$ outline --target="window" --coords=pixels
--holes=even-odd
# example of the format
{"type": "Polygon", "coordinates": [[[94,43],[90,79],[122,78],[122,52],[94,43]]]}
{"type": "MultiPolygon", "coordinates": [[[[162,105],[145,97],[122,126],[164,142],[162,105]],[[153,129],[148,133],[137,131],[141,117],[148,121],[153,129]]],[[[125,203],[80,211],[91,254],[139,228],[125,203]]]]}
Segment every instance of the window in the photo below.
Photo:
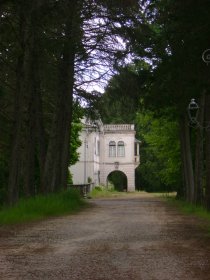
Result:
{"type": "Polygon", "coordinates": [[[116,145],[115,141],[110,141],[109,144],[109,156],[112,157],[116,157],[116,145]]]}
{"type": "Polygon", "coordinates": [[[118,144],[117,149],[117,153],[118,157],[124,157],[125,155],[125,146],[123,141],[119,141],[118,144]]]}

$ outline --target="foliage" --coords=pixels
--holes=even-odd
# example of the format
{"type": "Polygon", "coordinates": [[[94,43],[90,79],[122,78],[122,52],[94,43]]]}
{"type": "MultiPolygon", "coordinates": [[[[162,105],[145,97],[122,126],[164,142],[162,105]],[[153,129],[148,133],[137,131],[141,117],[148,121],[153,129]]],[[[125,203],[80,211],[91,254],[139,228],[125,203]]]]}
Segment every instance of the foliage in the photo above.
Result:
{"type": "Polygon", "coordinates": [[[106,88],[105,87],[105,92],[99,101],[99,108],[103,122],[108,123],[133,123],[135,116],[136,112],[140,105],[140,99],[144,96],[145,92],[145,87],[149,85],[151,75],[150,72],[150,68],[148,64],[141,62],[142,63],[126,65],[126,67],[122,67],[118,69],[118,74],[114,75],[110,80],[106,88]]]}
{"type": "Polygon", "coordinates": [[[80,104],[77,102],[75,102],[74,105],[72,121],[71,133],[70,144],[70,159],[69,164],[70,166],[75,164],[78,160],[79,158],[79,154],[77,151],[78,147],[80,147],[82,143],[80,139],[79,138],[80,133],[82,129],[81,117],[82,118],[84,114],[83,110],[84,111],[80,104]]]}
{"type": "Polygon", "coordinates": [[[134,0],[129,3],[120,2],[113,6],[110,1],[102,0],[66,0],[14,1],[7,0],[0,3],[0,34],[1,38],[0,47],[0,64],[1,68],[0,75],[0,124],[1,128],[0,143],[0,186],[1,200],[12,205],[18,201],[20,196],[25,197],[33,196],[38,192],[45,193],[56,192],[66,187],[68,178],[68,165],[76,162],[78,155],[75,151],[79,145],[78,137],[80,126],[75,118],[76,99],[90,105],[96,103],[99,94],[94,91],[88,92],[89,84],[94,85],[98,82],[103,83],[111,76],[111,71],[125,55],[123,46],[119,38],[121,32],[119,27],[129,19],[132,20],[132,9],[136,9],[135,5],[138,1],[134,0]]]}
{"type": "Polygon", "coordinates": [[[137,129],[139,140],[140,138],[142,142],[141,151],[141,164],[138,171],[140,176],[140,181],[141,187],[147,191],[160,191],[164,190],[169,191],[176,190],[180,183],[180,151],[179,142],[177,137],[178,131],[178,126],[176,121],[172,120],[167,116],[156,116],[151,112],[137,113],[137,129]]]}
{"type": "MultiPolygon", "coordinates": [[[[155,99],[148,107],[147,104],[153,82],[153,74],[150,67],[147,63],[137,62],[122,69],[111,79],[101,100],[102,107],[101,112],[104,120],[109,123],[136,123],[137,136],[142,142],[140,154],[141,154],[141,163],[136,172],[136,187],[139,189],[144,189],[148,191],[165,191],[176,190],[181,184],[181,165],[178,126],[175,109],[170,107],[161,110],[161,108],[156,106],[156,114],[142,109],[146,107],[154,109],[155,99]]],[[[116,177],[112,180],[119,181],[116,177]]]]}
{"type": "Polygon", "coordinates": [[[53,216],[58,216],[73,213],[78,210],[82,207],[86,205],[77,192],[73,190],[69,190],[67,191],[55,194],[50,194],[46,196],[38,195],[32,198],[26,199],[21,199],[14,207],[10,208],[4,208],[0,210],[0,225],[7,224],[13,224],[29,222],[53,216]]]}
{"type": "Polygon", "coordinates": [[[110,173],[108,177],[108,181],[112,184],[115,190],[120,192],[121,191],[125,191],[126,189],[127,183],[127,179],[125,175],[125,174],[120,171],[114,171],[110,173]]]}
{"type": "MultiPolygon", "coordinates": [[[[0,142],[0,192],[2,201],[6,201],[6,192],[11,205],[19,200],[19,195],[32,196],[37,192],[47,193],[57,191],[66,186],[68,166],[77,160],[78,134],[80,128],[73,116],[74,98],[86,99],[92,112],[99,108],[103,121],[110,123],[125,123],[135,121],[136,112],[144,109],[153,111],[154,115],[150,119],[151,124],[148,131],[143,135],[145,144],[142,148],[143,160],[142,169],[137,171],[143,174],[142,183],[148,187],[156,183],[156,188],[168,187],[172,188],[179,183],[181,177],[178,141],[177,122],[180,122],[180,140],[182,148],[191,146],[187,142],[188,128],[181,126],[189,101],[193,96],[198,98],[205,93],[210,105],[209,88],[209,69],[202,59],[202,54],[209,46],[209,14],[210,2],[206,0],[201,4],[195,0],[188,0],[184,2],[168,0],[130,1],[89,0],[15,1],[6,0],[0,3],[0,33],[1,37],[0,48],[0,125],[1,129],[0,142]],[[101,86],[114,74],[102,98],[96,90],[88,92],[89,85],[96,85],[100,79],[101,86]],[[165,110],[173,112],[173,118],[166,117],[165,110]],[[169,140],[173,146],[171,150],[167,148],[169,140]],[[127,56],[130,65],[125,66],[127,56]],[[144,162],[144,153],[148,160],[144,162]]],[[[210,139],[206,133],[204,141],[206,150],[205,156],[193,151],[193,159],[203,158],[200,168],[206,167],[207,172],[210,167],[210,139]]],[[[190,148],[182,151],[182,174],[185,174],[185,186],[189,180],[192,190],[194,178],[188,164],[184,164],[184,158],[191,158],[190,148]]],[[[210,177],[206,171],[206,192],[210,210],[210,177]]],[[[208,104],[206,101],[206,122],[210,121],[208,114],[208,104]]]]}
{"type": "MultiPolygon", "coordinates": [[[[206,132],[204,142],[202,141],[203,135],[196,134],[196,150],[190,146],[189,136],[189,128],[187,125],[187,120],[186,109],[192,97],[200,98],[206,94],[206,100],[202,106],[206,107],[205,124],[210,121],[209,107],[210,101],[210,96],[208,91],[209,85],[209,69],[206,65],[208,61],[207,56],[205,63],[202,58],[202,54],[208,49],[209,41],[209,31],[208,24],[210,21],[208,14],[210,6],[210,2],[206,0],[200,5],[196,0],[181,2],[182,1],[162,0],[159,1],[151,0],[149,1],[141,1],[143,18],[137,18],[133,25],[126,26],[127,43],[130,48],[135,54],[135,62],[148,61],[151,65],[151,83],[146,85],[146,94],[141,97],[141,103],[146,110],[150,110],[157,114],[161,115],[164,110],[173,110],[173,119],[179,123],[179,134],[176,135],[175,142],[179,139],[182,150],[180,161],[182,161],[180,173],[179,177],[184,179],[183,184],[180,189],[179,195],[184,196],[190,201],[197,201],[199,193],[203,193],[203,181],[206,180],[205,188],[206,190],[205,195],[206,205],[210,210],[210,178],[208,170],[206,178],[203,175],[203,169],[210,170],[210,138],[206,132]],[[199,142],[206,143],[204,147],[198,147],[199,142]],[[195,160],[194,164],[191,162],[195,160]]],[[[149,163],[148,168],[157,169],[154,175],[158,174],[162,176],[165,182],[170,179],[165,176],[165,172],[161,173],[158,169],[161,164],[155,156],[149,163]]],[[[202,195],[199,195],[199,202],[203,201],[202,195]]],[[[170,169],[167,170],[171,173],[170,169]]]]}

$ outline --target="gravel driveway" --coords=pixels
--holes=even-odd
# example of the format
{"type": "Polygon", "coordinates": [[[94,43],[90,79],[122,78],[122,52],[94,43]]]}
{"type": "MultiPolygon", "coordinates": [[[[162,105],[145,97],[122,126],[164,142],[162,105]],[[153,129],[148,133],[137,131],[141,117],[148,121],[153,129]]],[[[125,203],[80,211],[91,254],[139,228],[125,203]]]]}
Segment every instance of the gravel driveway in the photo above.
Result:
{"type": "Polygon", "coordinates": [[[159,198],[144,194],[125,194],[121,196],[105,199],[91,199],[92,206],[81,213],[60,218],[55,218],[25,226],[11,227],[0,227],[0,280],[17,279],[39,279],[43,280],[47,279],[58,280],[66,279],[77,280],[119,280],[177,280],[196,280],[210,279],[210,239],[207,235],[202,223],[191,217],[180,214],[173,207],[169,206],[159,198]]]}

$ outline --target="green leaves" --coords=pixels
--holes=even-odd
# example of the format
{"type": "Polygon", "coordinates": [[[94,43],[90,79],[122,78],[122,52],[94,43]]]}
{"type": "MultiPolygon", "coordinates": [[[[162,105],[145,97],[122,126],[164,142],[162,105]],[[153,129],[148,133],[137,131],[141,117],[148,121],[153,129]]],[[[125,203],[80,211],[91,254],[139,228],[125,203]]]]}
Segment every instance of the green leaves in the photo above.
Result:
{"type": "Polygon", "coordinates": [[[176,190],[177,185],[179,185],[180,181],[180,148],[178,138],[178,125],[176,121],[170,119],[166,116],[159,117],[155,117],[153,113],[148,111],[146,112],[137,114],[137,118],[138,136],[143,142],[141,149],[141,164],[139,168],[140,174],[145,184],[144,188],[155,191],[162,190],[176,190]]]}

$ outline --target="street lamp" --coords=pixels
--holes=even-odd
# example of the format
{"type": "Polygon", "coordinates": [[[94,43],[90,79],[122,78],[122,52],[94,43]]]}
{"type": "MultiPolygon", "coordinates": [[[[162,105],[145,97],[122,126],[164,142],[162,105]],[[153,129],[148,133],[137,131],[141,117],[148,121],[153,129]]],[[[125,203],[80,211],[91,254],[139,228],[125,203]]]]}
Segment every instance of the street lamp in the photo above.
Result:
{"type": "Polygon", "coordinates": [[[191,99],[191,100],[188,106],[188,113],[190,121],[190,124],[195,126],[199,126],[199,123],[197,119],[199,110],[199,107],[195,100],[196,99],[191,99]]]}
{"type": "Polygon", "coordinates": [[[191,99],[190,103],[189,104],[187,109],[190,122],[190,126],[191,126],[195,128],[199,128],[203,129],[210,130],[210,123],[208,122],[209,123],[205,126],[202,126],[200,122],[199,122],[197,118],[198,118],[199,109],[200,109],[198,104],[196,103],[195,99],[191,99]]]}

